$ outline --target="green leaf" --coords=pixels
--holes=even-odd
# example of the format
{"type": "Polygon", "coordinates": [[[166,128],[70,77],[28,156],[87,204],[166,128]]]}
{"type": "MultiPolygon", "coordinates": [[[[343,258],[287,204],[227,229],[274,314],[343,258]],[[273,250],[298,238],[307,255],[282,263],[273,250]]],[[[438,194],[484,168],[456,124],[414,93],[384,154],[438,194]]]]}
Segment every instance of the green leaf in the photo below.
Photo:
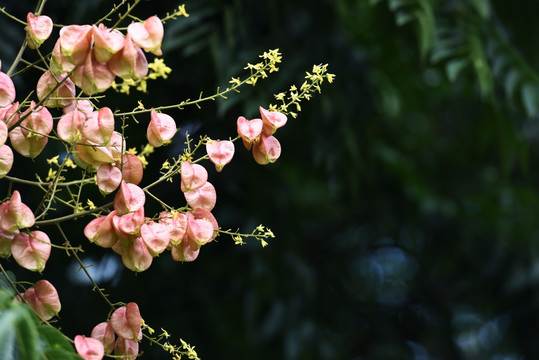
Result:
{"type": "Polygon", "coordinates": [[[539,87],[537,84],[527,83],[521,87],[523,105],[529,117],[533,117],[537,116],[539,108],[539,87]]]}
{"type": "Polygon", "coordinates": [[[398,26],[402,26],[406,24],[415,20],[416,18],[412,12],[406,11],[398,11],[395,16],[396,18],[396,22],[398,26]]]}
{"type": "Polygon", "coordinates": [[[471,4],[475,7],[475,9],[482,19],[487,19],[490,15],[489,0],[470,0],[471,4]]]}
{"type": "Polygon", "coordinates": [[[56,348],[54,349],[49,349],[44,352],[44,354],[46,359],[54,360],[58,359],[65,360],[79,360],[84,359],[75,353],[73,349],[70,351],[67,350],[62,348],[56,348]]]}
{"type": "Polygon", "coordinates": [[[40,335],[45,344],[44,348],[55,349],[63,349],[73,351],[73,347],[71,343],[67,339],[64,334],[54,327],[49,325],[41,325],[38,329],[40,335]]]}
{"type": "Polygon", "coordinates": [[[9,278],[9,281],[3,273],[0,273],[0,288],[1,288],[7,291],[11,294],[14,294],[14,291],[11,285],[10,281],[15,283],[16,279],[14,274],[12,271],[8,271],[6,272],[9,278]]]}
{"type": "Polygon", "coordinates": [[[0,353],[5,360],[14,359],[39,359],[39,338],[37,329],[38,323],[30,307],[24,304],[14,303],[10,307],[2,312],[0,316],[0,353]]]}
{"type": "Polygon", "coordinates": [[[451,82],[455,81],[463,69],[468,65],[469,65],[469,60],[466,58],[462,59],[453,59],[447,62],[445,68],[448,77],[451,82]]]}

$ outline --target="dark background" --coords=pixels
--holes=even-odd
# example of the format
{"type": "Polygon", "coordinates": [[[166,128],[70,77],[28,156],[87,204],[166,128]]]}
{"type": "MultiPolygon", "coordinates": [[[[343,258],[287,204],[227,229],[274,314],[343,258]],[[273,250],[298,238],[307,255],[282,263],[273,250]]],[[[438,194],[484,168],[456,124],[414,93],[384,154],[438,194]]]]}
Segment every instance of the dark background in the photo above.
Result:
{"type": "MultiPolygon", "coordinates": [[[[137,302],[146,322],[194,345],[202,359],[538,359],[539,261],[538,181],[539,45],[536,26],[539,3],[529,0],[514,2],[502,0],[414,0],[234,1],[200,0],[184,2],[191,16],[165,24],[164,62],[173,69],[168,80],[149,82],[149,94],[111,95],[107,105],[127,111],[141,100],[147,107],[171,104],[226,86],[230,77],[241,75],[243,66],[268,49],[279,48],[284,56],[280,71],[252,88],[242,88],[239,95],[179,111],[169,111],[181,128],[174,145],[158,151],[150,159],[157,163],[181,151],[183,131],[219,138],[234,136],[237,116],[257,117],[258,106],[275,102],[272,95],[303,82],[304,71],[310,71],[313,64],[327,63],[336,80],[308,103],[302,103],[303,111],[277,133],[284,152],[276,164],[257,166],[248,152],[239,147],[232,163],[219,174],[207,167],[219,198],[214,213],[223,228],[240,228],[247,233],[262,222],[277,235],[265,249],[256,240],[240,247],[224,236],[202,248],[199,258],[193,263],[174,263],[167,252],[155,260],[149,271],[136,274],[117,266],[118,256],[88,243],[81,232],[86,220],[78,220],[69,231],[71,243],[83,245],[87,261],[94,260],[97,280],[108,292],[112,301],[137,302]]],[[[109,309],[88,284],[79,279],[64,252],[54,252],[43,275],[58,288],[63,306],[58,324],[68,336],[89,333],[94,325],[105,320],[109,309]]],[[[49,1],[43,11],[59,24],[90,23],[107,13],[110,1],[49,1]]],[[[2,70],[6,72],[24,35],[21,25],[2,17],[0,34],[2,70]]],[[[155,14],[161,17],[179,4],[171,1],[142,2],[133,13],[142,18],[155,14]]],[[[24,0],[2,2],[8,11],[23,19],[36,4],[24,0]]],[[[33,162],[18,158],[12,174],[29,177],[28,168],[44,162],[45,153],[33,162]]],[[[161,187],[157,195],[183,205],[178,183],[161,187]]],[[[18,278],[34,281],[42,276],[18,269],[12,259],[1,263],[17,272],[18,278]]],[[[18,100],[34,88],[35,80],[17,81],[18,100]]],[[[143,344],[144,358],[166,358],[165,352],[143,344]]],[[[158,169],[148,168],[142,186],[156,177],[158,169]]],[[[22,199],[30,204],[35,195],[28,189],[22,199]]],[[[160,209],[149,202],[146,214],[160,209]]]]}

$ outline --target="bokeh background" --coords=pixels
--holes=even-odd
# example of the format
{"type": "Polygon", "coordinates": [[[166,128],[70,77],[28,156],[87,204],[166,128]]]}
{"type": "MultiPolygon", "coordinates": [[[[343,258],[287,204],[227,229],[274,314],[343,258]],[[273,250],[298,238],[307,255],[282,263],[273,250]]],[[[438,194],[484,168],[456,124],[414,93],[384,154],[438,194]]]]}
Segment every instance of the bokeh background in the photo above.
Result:
{"type": "MultiPolygon", "coordinates": [[[[173,70],[168,79],[149,83],[148,94],[115,95],[111,90],[108,107],[133,109],[139,99],[148,107],[174,103],[213,92],[269,48],[279,48],[284,56],[279,72],[241,93],[194,108],[167,112],[180,124],[175,145],[157,151],[150,159],[159,165],[165,157],[181,153],[184,132],[218,138],[234,137],[237,116],[257,117],[258,106],[275,102],[272,95],[300,83],[313,64],[327,63],[336,80],[308,103],[302,103],[303,111],[278,132],[283,151],[278,163],[262,167],[255,164],[249,153],[239,148],[233,162],[219,174],[210,169],[210,180],[216,187],[219,199],[214,213],[222,227],[250,231],[260,223],[270,227],[277,237],[264,249],[254,240],[240,247],[224,236],[203,248],[195,263],[174,263],[167,254],[159,257],[148,271],[138,274],[122,269],[118,256],[88,243],[82,232],[85,221],[77,221],[69,231],[71,243],[83,245],[85,262],[93,262],[96,280],[107,290],[112,301],[137,301],[146,322],[194,345],[202,359],[538,359],[539,253],[538,189],[539,39],[536,20],[539,4],[532,0],[331,0],[311,1],[185,0],[190,16],[166,24],[162,58],[173,70]]],[[[13,260],[1,262],[23,279],[47,278],[57,286],[64,306],[58,324],[67,335],[89,334],[93,326],[107,317],[108,309],[64,253],[56,251],[42,276],[17,269],[13,260]]],[[[101,0],[84,1],[48,0],[44,12],[58,24],[89,23],[105,15],[112,2],[101,0]]],[[[25,33],[21,25],[4,17],[0,18],[0,57],[4,72],[14,58],[25,33]]],[[[181,3],[169,1],[143,1],[133,12],[138,17],[163,16],[181,3]]],[[[0,5],[21,19],[36,6],[33,0],[2,0],[0,5]]],[[[183,205],[179,184],[167,184],[156,194],[183,205]]],[[[29,167],[46,174],[47,168],[38,169],[39,162],[19,160],[12,174],[29,177],[29,167]]],[[[145,359],[163,359],[167,355],[154,347],[143,346],[145,359]]],[[[19,95],[34,89],[35,81],[16,82],[19,95]]],[[[160,169],[149,166],[142,184],[150,182],[160,169]]],[[[27,202],[40,195],[28,189],[27,202]]]]}

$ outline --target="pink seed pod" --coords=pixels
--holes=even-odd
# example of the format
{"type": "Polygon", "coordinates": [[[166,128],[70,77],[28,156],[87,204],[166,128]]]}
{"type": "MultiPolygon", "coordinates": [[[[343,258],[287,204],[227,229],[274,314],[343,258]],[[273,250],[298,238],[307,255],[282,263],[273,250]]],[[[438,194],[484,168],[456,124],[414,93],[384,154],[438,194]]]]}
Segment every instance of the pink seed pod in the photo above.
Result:
{"type": "Polygon", "coordinates": [[[44,269],[50,254],[51,248],[51,243],[49,238],[43,231],[33,231],[28,234],[26,233],[20,233],[13,238],[11,246],[12,255],[19,265],[29,270],[33,271],[42,272],[44,269]]]}
{"type": "Polygon", "coordinates": [[[92,38],[92,26],[88,25],[71,25],[63,27],[60,31],[60,35],[59,39],[60,43],[60,49],[62,54],[71,64],[78,65],[83,65],[90,51],[92,38]]]}
{"type": "Polygon", "coordinates": [[[7,139],[8,135],[8,126],[2,121],[0,121],[0,146],[3,146],[5,143],[7,139]]]}
{"type": "Polygon", "coordinates": [[[225,141],[212,140],[210,139],[206,144],[206,150],[209,157],[211,161],[215,164],[217,173],[221,171],[223,167],[231,161],[233,157],[235,149],[232,141],[224,140],[225,141]]]}
{"type": "Polygon", "coordinates": [[[75,146],[75,150],[74,157],[77,161],[77,165],[78,165],[84,168],[89,168],[95,171],[101,164],[106,163],[113,163],[115,159],[110,147],[104,146],[97,146],[97,144],[85,143],[79,142],[79,144],[75,146]]]}
{"type": "Polygon", "coordinates": [[[151,16],[142,23],[139,22],[130,24],[128,27],[128,33],[136,44],[146,51],[150,52],[158,56],[162,56],[161,45],[164,34],[164,29],[161,20],[156,16],[151,16]]]}
{"type": "Polygon", "coordinates": [[[158,113],[152,109],[151,112],[151,119],[149,124],[147,128],[147,137],[148,141],[153,147],[157,147],[161,146],[165,144],[172,139],[176,131],[176,124],[173,118],[166,114],[162,113],[158,113]]]}
{"type": "Polygon", "coordinates": [[[119,241],[113,248],[116,252],[120,253],[122,258],[122,263],[129,269],[136,272],[141,272],[147,270],[151,266],[153,258],[144,242],[141,237],[136,237],[136,238],[123,241],[119,241]]]}
{"type": "Polygon", "coordinates": [[[21,123],[21,125],[12,130],[9,135],[12,146],[15,151],[24,156],[34,158],[41,153],[48,141],[47,135],[52,131],[53,125],[53,119],[48,109],[44,107],[36,107],[35,101],[32,101],[30,107],[25,111],[23,115],[29,114],[21,123]],[[25,126],[24,130],[21,126],[25,126]]]}
{"type": "Polygon", "coordinates": [[[121,356],[121,359],[126,360],[136,360],[139,352],[139,343],[135,341],[121,338],[118,338],[115,343],[114,354],[117,356],[121,356]]]}
{"type": "Polygon", "coordinates": [[[140,228],[144,223],[145,219],[144,214],[144,208],[142,207],[136,211],[120,216],[117,215],[112,218],[112,222],[114,230],[117,235],[122,238],[129,238],[134,236],[138,236],[140,232],[140,228]]]}
{"type": "Polygon", "coordinates": [[[111,211],[108,215],[99,217],[92,220],[85,226],[84,233],[88,240],[102,247],[107,248],[111,247],[118,241],[118,237],[115,231],[114,231],[112,219],[116,216],[116,211],[111,211]]]}
{"type": "Polygon", "coordinates": [[[60,41],[60,38],[58,38],[53,49],[51,56],[50,64],[50,68],[51,72],[55,75],[59,75],[63,73],[68,73],[72,71],[76,66],[66,59],[66,58],[62,53],[60,41]]]}
{"type": "Polygon", "coordinates": [[[0,179],[7,175],[11,169],[13,164],[14,158],[13,152],[9,146],[7,145],[4,145],[0,146],[0,179]]]}
{"type": "Polygon", "coordinates": [[[167,227],[163,224],[156,222],[149,222],[143,224],[140,228],[140,235],[143,241],[147,247],[151,255],[155,257],[162,253],[170,244],[170,234],[167,227]]]}
{"type": "Polygon", "coordinates": [[[141,182],[143,175],[143,166],[142,161],[135,155],[130,153],[126,153],[121,156],[120,161],[116,162],[116,167],[121,170],[122,178],[128,183],[132,183],[137,185],[141,182]]]}
{"type": "Polygon", "coordinates": [[[254,142],[258,141],[263,128],[263,122],[261,119],[257,119],[247,120],[245,117],[241,116],[237,118],[237,133],[241,136],[244,146],[249,150],[250,150],[254,142]]]}
{"type": "Polygon", "coordinates": [[[74,337],[74,343],[77,354],[81,356],[85,360],[102,360],[104,355],[104,346],[102,342],[98,340],[91,337],[87,337],[79,335],[74,337]]]}
{"type": "Polygon", "coordinates": [[[179,245],[171,247],[171,254],[174,261],[190,262],[195,260],[198,256],[200,251],[200,247],[196,246],[193,249],[189,241],[182,241],[179,245]]]}
{"type": "Polygon", "coordinates": [[[3,123],[4,121],[8,127],[8,128],[13,126],[13,125],[19,121],[20,117],[20,113],[17,111],[19,106],[19,102],[18,101],[9,106],[7,106],[3,108],[0,108],[0,119],[3,123]]]}
{"type": "Polygon", "coordinates": [[[27,17],[26,38],[29,48],[34,49],[39,48],[42,43],[49,38],[52,32],[53,27],[53,23],[50,17],[44,15],[36,16],[32,13],[28,13],[27,17]]]}
{"type": "Polygon", "coordinates": [[[141,330],[142,320],[138,306],[135,302],[131,302],[115,310],[111,316],[109,321],[110,325],[116,334],[120,337],[131,340],[141,340],[142,336],[141,330]]]}
{"type": "MultiPolygon", "coordinates": [[[[43,320],[49,320],[60,312],[61,308],[61,305],[57,291],[53,285],[48,280],[39,280],[30,288],[23,293],[22,297],[43,320]]],[[[13,300],[18,301],[22,301],[18,296],[13,300]]]]}
{"type": "Polygon", "coordinates": [[[196,219],[191,213],[187,213],[188,224],[187,231],[187,235],[192,248],[201,246],[211,241],[213,237],[214,233],[214,229],[213,225],[209,220],[201,219],[196,219]]]}
{"type": "Polygon", "coordinates": [[[123,34],[119,31],[115,29],[110,29],[106,28],[104,24],[100,23],[98,26],[94,25],[92,26],[93,42],[94,40],[93,52],[96,60],[102,63],[105,63],[110,60],[111,57],[122,49],[124,45],[124,38],[123,34]]]}
{"type": "Polygon", "coordinates": [[[15,99],[16,95],[15,87],[13,81],[9,76],[2,72],[0,72],[0,107],[5,107],[13,103],[15,99]]]}
{"type": "Polygon", "coordinates": [[[165,225],[168,231],[168,235],[171,246],[176,246],[180,244],[186,233],[187,227],[187,216],[183,213],[179,213],[161,212],[160,215],[159,223],[165,225]]]}
{"type": "Polygon", "coordinates": [[[89,52],[82,66],[77,67],[75,71],[72,73],[71,78],[76,86],[82,89],[85,94],[90,95],[103,92],[109,88],[114,81],[115,75],[111,72],[106,64],[98,62],[93,56],[93,53],[89,52]]]}
{"type": "Polygon", "coordinates": [[[86,115],[82,112],[76,108],[72,111],[66,113],[59,118],[57,125],[57,132],[59,137],[63,140],[72,144],[76,142],[81,139],[82,135],[82,129],[86,120],[86,115]]]}
{"type": "Polygon", "coordinates": [[[109,107],[104,107],[95,112],[94,112],[89,116],[82,129],[82,135],[91,143],[105,146],[108,145],[112,137],[114,130],[115,122],[113,113],[109,107]]]}
{"type": "Polygon", "coordinates": [[[86,117],[89,117],[94,111],[92,104],[89,100],[83,99],[81,100],[75,100],[73,101],[68,105],[62,108],[63,113],[66,114],[75,110],[76,109],[83,113],[86,117]]]}
{"type": "Polygon", "coordinates": [[[115,196],[113,204],[115,209],[120,216],[126,214],[130,212],[134,212],[140,209],[144,205],[145,201],[145,195],[142,189],[135,184],[127,183],[123,180],[122,181],[119,190],[115,196]]]}
{"type": "Polygon", "coordinates": [[[108,322],[101,322],[93,328],[91,333],[91,337],[98,340],[103,344],[104,348],[104,354],[111,354],[114,348],[116,340],[116,335],[115,337],[114,331],[108,322]]]}
{"type": "Polygon", "coordinates": [[[262,120],[264,124],[263,131],[266,136],[271,136],[279,128],[285,125],[287,121],[287,116],[284,114],[279,112],[267,110],[260,106],[259,109],[261,114],[262,120]]]}
{"type": "Polygon", "coordinates": [[[123,79],[132,79],[130,78],[138,79],[142,78],[148,74],[148,65],[146,57],[142,51],[131,39],[129,33],[124,40],[124,45],[122,50],[113,55],[107,63],[108,66],[111,72],[123,79]]]}
{"type": "Polygon", "coordinates": [[[120,169],[114,166],[107,164],[101,164],[97,170],[96,176],[97,184],[101,194],[106,195],[112,192],[118,188],[122,179],[122,173],[120,169]]]}
{"type": "Polygon", "coordinates": [[[47,69],[42,75],[38,81],[36,90],[38,99],[41,101],[47,97],[47,99],[43,102],[43,106],[53,108],[64,107],[72,103],[75,96],[75,85],[72,80],[68,78],[64,80],[68,74],[65,73],[55,76],[47,69]],[[62,81],[63,80],[63,82],[56,90],[52,91],[57,84],[62,81]]]}
{"type": "Polygon", "coordinates": [[[258,164],[263,165],[275,162],[279,157],[281,153],[281,146],[278,140],[273,136],[267,136],[262,134],[260,141],[254,144],[252,151],[253,157],[258,164]]]}
{"type": "Polygon", "coordinates": [[[12,232],[21,229],[28,228],[34,225],[35,221],[34,215],[28,206],[22,203],[20,193],[16,190],[14,190],[9,201],[5,202],[0,205],[0,230],[7,232],[12,232]]]}
{"type": "Polygon", "coordinates": [[[184,193],[185,198],[190,207],[194,209],[199,208],[204,208],[210,211],[213,209],[216,203],[216,192],[214,187],[211,183],[207,182],[198,189],[189,191],[184,193]]]}
{"type": "Polygon", "coordinates": [[[191,212],[195,219],[203,219],[211,222],[213,226],[214,229],[214,233],[212,239],[214,239],[219,234],[218,229],[219,231],[219,226],[217,221],[216,219],[210,211],[204,208],[197,208],[191,212]]]}
{"type": "Polygon", "coordinates": [[[208,178],[208,174],[205,168],[198,164],[192,164],[188,161],[184,161],[181,166],[181,192],[188,192],[197,189],[201,187],[206,183],[208,178]]]}

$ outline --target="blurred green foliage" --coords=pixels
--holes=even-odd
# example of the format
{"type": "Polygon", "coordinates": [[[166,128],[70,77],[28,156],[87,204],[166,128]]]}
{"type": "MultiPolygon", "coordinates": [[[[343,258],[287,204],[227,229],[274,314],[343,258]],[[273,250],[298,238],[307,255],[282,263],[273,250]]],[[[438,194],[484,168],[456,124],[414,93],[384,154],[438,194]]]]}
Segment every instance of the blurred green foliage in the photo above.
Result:
{"type": "MultiPolygon", "coordinates": [[[[215,214],[222,226],[250,230],[261,222],[271,228],[278,237],[264,250],[256,242],[240,247],[225,238],[204,248],[195,263],[179,264],[162,255],[148,271],[137,275],[120,270],[102,281],[115,301],[137,301],[146,321],[192,343],[202,358],[277,359],[531,359],[539,357],[537,321],[539,310],[539,224],[536,213],[539,203],[537,161],[539,101],[539,44],[535,19],[539,6],[535,1],[471,0],[353,0],[295,1],[202,0],[185,2],[191,17],[167,24],[163,47],[165,63],[174,69],[168,80],[148,84],[150,93],[114,96],[117,106],[135,106],[140,98],[148,108],[210,93],[268,48],[280,48],[285,57],[280,71],[271,78],[223,101],[172,113],[183,129],[221,139],[233,135],[237,116],[256,117],[258,106],[274,102],[272,95],[300,83],[312,64],[328,63],[337,80],[304,105],[301,114],[278,133],[284,155],[275,165],[258,167],[247,152],[237,149],[236,159],[219,174],[209,172],[219,196],[215,214]]],[[[64,278],[73,271],[53,262],[68,259],[57,254],[43,274],[58,287],[64,305],[59,323],[67,334],[89,333],[92,327],[106,317],[107,310],[88,286],[64,278]]],[[[108,1],[50,1],[45,12],[59,23],[82,23],[102,16],[110,5],[108,1]]],[[[2,18],[0,58],[5,67],[15,55],[15,43],[23,37],[19,25],[2,18]]],[[[142,18],[151,14],[162,15],[177,5],[173,1],[143,2],[135,13],[142,18]]],[[[83,244],[98,265],[105,252],[87,245],[77,222],[73,242],[83,244]]],[[[22,18],[33,4],[21,0],[4,6],[22,18]]],[[[160,195],[181,200],[178,183],[165,186],[160,195]]],[[[160,358],[164,354],[151,347],[144,349],[146,357],[160,358]]],[[[28,84],[17,84],[21,92],[32,89],[28,84]]]]}

